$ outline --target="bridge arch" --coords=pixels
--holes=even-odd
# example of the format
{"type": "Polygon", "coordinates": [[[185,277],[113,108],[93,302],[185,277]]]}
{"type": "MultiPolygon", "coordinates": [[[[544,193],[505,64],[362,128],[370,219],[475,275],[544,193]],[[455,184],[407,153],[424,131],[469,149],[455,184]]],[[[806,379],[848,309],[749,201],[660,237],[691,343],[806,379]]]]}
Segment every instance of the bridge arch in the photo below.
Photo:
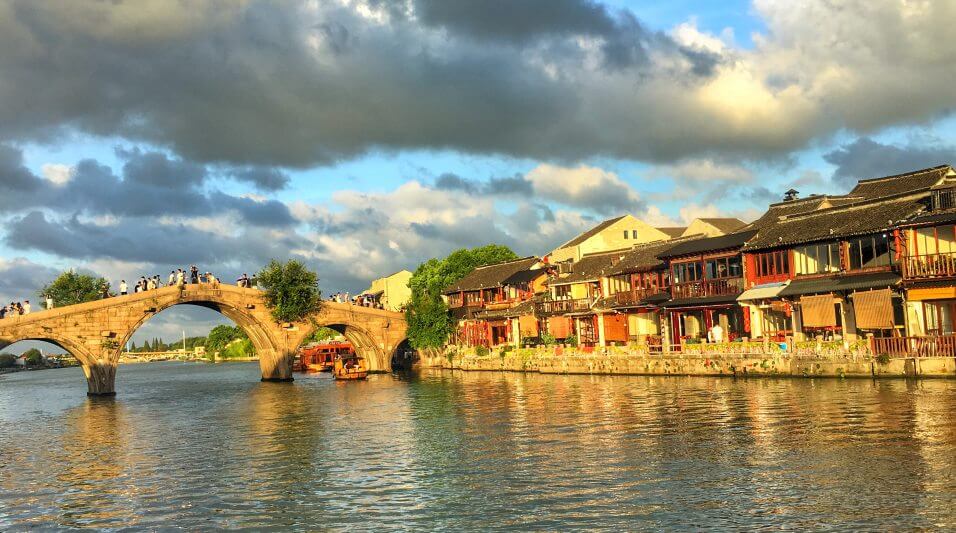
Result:
{"type": "Polygon", "coordinates": [[[332,319],[328,321],[315,321],[308,327],[304,329],[305,333],[301,337],[302,341],[309,338],[318,330],[324,327],[334,330],[345,337],[352,345],[358,355],[365,358],[369,366],[369,372],[388,372],[391,368],[390,362],[385,355],[386,353],[372,332],[362,326],[332,319]]]}
{"type": "Polygon", "coordinates": [[[406,334],[404,316],[399,313],[350,305],[346,303],[323,302],[323,307],[312,315],[294,323],[276,323],[260,290],[227,285],[191,284],[184,287],[166,287],[147,292],[115,297],[12,317],[0,320],[0,341],[45,340],[60,346],[75,356],[81,364],[88,380],[90,395],[113,394],[116,370],[122,348],[139,327],[162,311],[178,305],[197,305],[215,310],[231,320],[246,332],[258,353],[263,381],[292,381],[292,362],[299,344],[318,327],[328,326],[343,332],[368,359],[371,371],[387,371],[391,369],[391,356],[406,334]]]}
{"type": "MultiPolygon", "coordinates": [[[[244,331],[252,343],[259,358],[260,368],[264,377],[274,374],[282,351],[281,346],[269,331],[276,329],[274,324],[263,323],[253,315],[222,299],[211,296],[204,296],[185,300],[179,299],[159,302],[155,308],[146,313],[133,324],[129,328],[119,344],[119,350],[128,343],[139,329],[155,317],[165,311],[174,307],[187,306],[196,306],[212,310],[229,319],[244,331]]],[[[275,379],[282,382],[287,379],[275,379]]]]}

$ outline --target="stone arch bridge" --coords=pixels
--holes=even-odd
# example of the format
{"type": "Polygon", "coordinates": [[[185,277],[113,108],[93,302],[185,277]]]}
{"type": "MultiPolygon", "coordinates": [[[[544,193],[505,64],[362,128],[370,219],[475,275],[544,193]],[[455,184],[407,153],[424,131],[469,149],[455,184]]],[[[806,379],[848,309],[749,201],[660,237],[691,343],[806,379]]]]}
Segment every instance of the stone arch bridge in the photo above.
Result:
{"type": "Polygon", "coordinates": [[[293,360],[300,344],[319,327],[329,327],[343,334],[367,360],[371,371],[390,371],[392,354],[403,347],[406,336],[406,323],[401,313],[324,301],[320,310],[300,322],[278,324],[271,315],[262,292],[256,289],[228,285],[190,284],[183,287],[169,287],[6,318],[0,321],[0,347],[23,340],[36,340],[50,342],[71,353],[81,364],[88,381],[90,395],[113,395],[116,370],[122,349],[137,329],[152,317],[166,309],[178,305],[196,305],[216,310],[240,326],[251,340],[259,357],[262,379],[266,381],[291,381],[293,360]]]}

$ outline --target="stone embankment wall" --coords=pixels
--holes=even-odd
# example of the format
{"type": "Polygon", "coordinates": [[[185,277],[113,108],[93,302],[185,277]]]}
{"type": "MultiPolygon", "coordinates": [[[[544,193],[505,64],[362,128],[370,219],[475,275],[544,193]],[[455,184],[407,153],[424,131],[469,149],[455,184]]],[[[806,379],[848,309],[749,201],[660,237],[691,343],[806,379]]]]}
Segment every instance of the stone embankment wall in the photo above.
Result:
{"type": "Polygon", "coordinates": [[[471,351],[459,352],[453,349],[441,357],[424,357],[421,365],[426,367],[473,371],[503,371],[536,372],[548,374],[653,375],[710,376],[825,377],[937,377],[956,378],[956,358],[947,357],[899,358],[881,361],[872,358],[850,355],[846,357],[822,356],[796,356],[788,353],[768,354],[683,354],[655,355],[644,352],[588,353],[572,349],[515,349],[503,354],[498,351],[480,356],[471,351]]]}

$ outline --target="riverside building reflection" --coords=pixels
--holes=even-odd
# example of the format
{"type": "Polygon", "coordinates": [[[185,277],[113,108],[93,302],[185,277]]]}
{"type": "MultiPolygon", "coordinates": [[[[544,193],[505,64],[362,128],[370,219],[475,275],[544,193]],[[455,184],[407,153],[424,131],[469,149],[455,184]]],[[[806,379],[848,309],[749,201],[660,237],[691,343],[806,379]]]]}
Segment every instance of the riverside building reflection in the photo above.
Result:
{"type": "Polygon", "coordinates": [[[501,525],[520,529],[706,527],[814,527],[824,523],[839,529],[950,528],[956,525],[956,385],[953,381],[766,379],[588,376],[430,371],[406,377],[375,375],[366,383],[340,384],[321,375],[287,384],[257,383],[255,364],[209,365],[158,363],[124,367],[124,387],[115,401],[92,401],[73,394],[84,386],[76,368],[5,376],[0,383],[0,529],[209,527],[216,528],[484,528],[501,525]],[[27,401],[31,410],[9,408],[27,401]]]}

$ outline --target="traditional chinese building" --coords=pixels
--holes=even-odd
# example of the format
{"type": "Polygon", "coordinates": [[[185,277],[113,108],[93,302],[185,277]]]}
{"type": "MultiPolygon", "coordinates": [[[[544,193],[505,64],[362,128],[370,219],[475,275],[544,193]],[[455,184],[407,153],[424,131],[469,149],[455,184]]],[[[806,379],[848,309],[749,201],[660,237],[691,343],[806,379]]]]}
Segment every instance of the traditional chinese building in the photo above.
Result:
{"type": "Polygon", "coordinates": [[[623,253],[620,260],[604,269],[604,296],[593,306],[600,311],[599,326],[604,327],[604,342],[619,342],[634,341],[642,344],[661,345],[660,333],[661,305],[671,299],[670,286],[670,275],[668,266],[659,256],[675,246],[692,239],[704,238],[699,235],[675,240],[639,245],[623,253]]]}
{"type": "Polygon", "coordinates": [[[665,328],[669,330],[669,339],[674,345],[690,339],[696,341],[706,339],[713,325],[720,325],[723,335],[722,340],[732,340],[747,335],[750,325],[736,300],[744,290],[744,279],[741,248],[757,232],[748,230],[721,236],[692,240],[673,246],[658,256],[669,264],[671,300],[662,305],[668,312],[665,328]]]}
{"type": "Polygon", "coordinates": [[[459,343],[474,346],[492,346],[516,342],[512,318],[491,312],[506,310],[532,298],[536,290],[542,290],[547,271],[538,269],[539,261],[535,256],[479,267],[444,291],[452,317],[456,319],[458,327],[457,337],[459,343]]]}
{"type": "MultiPolygon", "coordinates": [[[[950,167],[941,167],[899,175],[862,181],[846,196],[834,198],[825,205],[802,202],[806,210],[793,210],[760,227],[757,236],[745,246],[748,267],[752,266],[753,273],[747,277],[755,288],[766,289],[764,295],[771,314],[777,309],[790,321],[783,321],[784,332],[791,328],[797,338],[820,336],[839,336],[852,341],[865,333],[880,337],[902,337],[906,331],[905,295],[902,284],[901,264],[908,255],[905,237],[899,228],[910,223],[928,209],[933,188],[945,183],[950,167]],[[775,290],[769,290],[768,283],[783,283],[775,290]]],[[[762,313],[770,331],[782,327],[762,313]]]]}

